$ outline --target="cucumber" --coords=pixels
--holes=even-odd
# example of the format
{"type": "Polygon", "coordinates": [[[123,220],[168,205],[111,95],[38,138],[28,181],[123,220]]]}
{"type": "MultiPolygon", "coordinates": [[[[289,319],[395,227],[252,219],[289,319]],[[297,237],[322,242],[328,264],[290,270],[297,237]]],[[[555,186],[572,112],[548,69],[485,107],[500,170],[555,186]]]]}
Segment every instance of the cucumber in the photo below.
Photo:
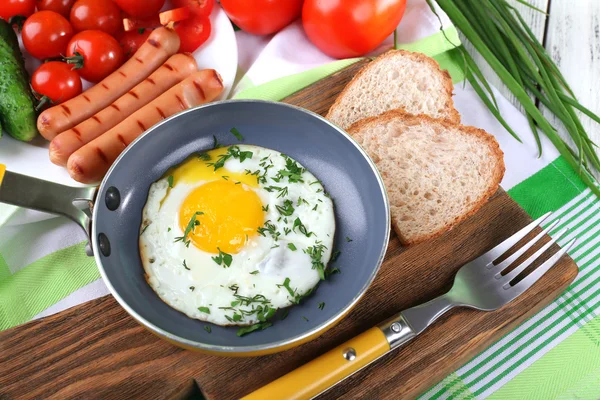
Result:
{"type": "Polygon", "coordinates": [[[23,60],[18,47],[15,48],[14,40],[10,38],[15,35],[11,26],[9,30],[0,27],[0,125],[12,136],[16,139],[23,141],[30,141],[38,134],[36,123],[35,100],[29,86],[28,78],[25,72],[23,60]]]}
{"type": "Polygon", "coordinates": [[[8,44],[12,50],[15,61],[16,59],[21,67],[22,73],[26,80],[29,80],[29,76],[25,68],[23,56],[20,50],[18,39],[16,34],[13,28],[9,23],[4,20],[0,19],[0,40],[2,40],[8,44]]]}

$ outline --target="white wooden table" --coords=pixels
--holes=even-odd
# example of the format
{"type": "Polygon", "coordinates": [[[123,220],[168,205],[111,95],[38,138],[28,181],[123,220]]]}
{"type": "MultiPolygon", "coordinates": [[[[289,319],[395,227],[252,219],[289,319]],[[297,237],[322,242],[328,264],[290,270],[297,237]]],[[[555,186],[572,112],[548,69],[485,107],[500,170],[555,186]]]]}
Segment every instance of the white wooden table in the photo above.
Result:
{"type": "MultiPolygon", "coordinates": [[[[580,103],[600,115],[600,0],[525,0],[541,10],[546,10],[546,15],[513,1],[532,29],[558,66],[576,95],[580,103]]],[[[472,52],[489,81],[517,106],[518,104],[511,92],[505,87],[491,69],[481,62],[481,58],[477,56],[472,52]]],[[[580,114],[582,122],[591,139],[600,145],[600,125],[580,114]]],[[[559,128],[561,136],[568,139],[568,135],[557,120],[551,119],[552,123],[559,128]]],[[[596,177],[600,177],[597,172],[596,177]]]]}

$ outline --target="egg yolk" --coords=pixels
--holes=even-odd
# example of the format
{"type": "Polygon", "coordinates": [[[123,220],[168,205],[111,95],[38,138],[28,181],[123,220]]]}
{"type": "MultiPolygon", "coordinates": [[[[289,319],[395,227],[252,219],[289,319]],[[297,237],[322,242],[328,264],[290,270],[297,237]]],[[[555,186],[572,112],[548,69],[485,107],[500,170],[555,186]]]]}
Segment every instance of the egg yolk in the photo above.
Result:
{"type": "Polygon", "coordinates": [[[257,229],[264,224],[264,215],[260,198],[253,190],[244,188],[242,184],[237,184],[230,180],[219,179],[205,184],[194,189],[183,202],[179,215],[179,225],[184,232],[196,212],[204,213],[195,217],[197,222],[188,237],[192,244],[205,252],[218,253],[218,248],[225,253],[234,254],[239,252],[250,238],[257,234],[257,229]]]}

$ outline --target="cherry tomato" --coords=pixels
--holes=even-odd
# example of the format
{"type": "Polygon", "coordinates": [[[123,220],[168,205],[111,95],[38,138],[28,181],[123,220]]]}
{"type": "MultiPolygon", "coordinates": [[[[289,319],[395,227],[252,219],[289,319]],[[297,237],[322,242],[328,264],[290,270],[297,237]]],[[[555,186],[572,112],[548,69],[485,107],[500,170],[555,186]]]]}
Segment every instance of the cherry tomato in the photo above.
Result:
{"type": "Polygon", "coordinates": [[[79,74],[73,70],[73,66],[62,62],[52,61],[43,64],[34,72],[31,79],[31,83],[33,90],[39,94],[50,98],[53,104],[59,104],[72,98],[78,95],[82,92],[82,83],[79,74]]]}
{"type": "Polygon", "coordinates": [[[179,52],[183,53],[187,52],[192,53],[205,42],[210,37],[211,29],[211,24],[208,17],[195,16],[183,21],[177,22],[174,25],[174,30],[178,33],[181,42],[179,52]]]}
{"type": "Polygon", "coordinates": [[[120,8],[124,11],[129,15],[135,17],[149,17],[158,14],[160,10],[163,6],[166,0],[114,0],[120,8]]]}
{"type": "Polygon", "coordinates": [[[36,5],[34,0],[0,0],[0,19],[3,19],[7,21],[11,18],[17,16],[21,16],[28,17],[34,13],[36,5]]]}
{"type": "Polygon", "coordinates": [[[143,29],[125,32],[120,39],[120,44],[123,49],[125,59],[131,58],[134,54],[148,38],[152,31],[151,29],[143,29]]]}
{"type": "Polygon", "coordinates": [[[301,13],[303,0],[246,0],[242,1],[236,0],[221,0],[221,4],[229,18],[240,28],[247,32],[258,35],[264,35],[274,33],[280,30],[299,17],[301,13]]]}
{"type": "Polygon", "coordinates": [[[190,12],[198,16],[209,16],[211,13],[214,7],[215,0],[171,0],[174,7],[178,8],[187,6],[190,10],[190,12]]]}
{"type": "Polygon", "coordinates": [[[37,7],[39,11],[46,10],[53,11],[58,13],[67,18],[69,18],[71,9],[76,0],[38,0],[37,7]]]}
{"type": "Polygon", "coordinates": [[[97,83],[116,70],[123,62],[124,58],[122,49],[118,42],[113,37],[102,31],[94,30],[89,30],[78,33],[72,38],[67,47],[68,63],[76,63],[79,73],[81,77],[91,82],[97,83]]]}
{"type": "Polygon", "coordinates": [[[86,30],[101,30],[113,36],[118,34],[122,27],[121,11],[117,5],[111,0],[77,0],[70,12],[70,20],[75,32],[80,32],[86,30]]]}
{"type": "Polygon", "coordinates": [[[59,14],[52,11],[42,11],[32,14],[25,22],[21,31],[24,46],[29,53],[34,57],[42,60],[44,59],[58,57],[65,54],[66,47],[73,35],[73,30],[69,21],[59,14]]]}
{"type": "Polygon", "coordinates": [[[337,0],[306,0],[303,7],[302,18],[304,28],[307,35],[314,44],[325,53],[333,57],[340,58],[356,57],[361,56],[373,50],[395,30],[403,16],[406,5],[406,0],[346,0],[342,2],[337,0]]]}

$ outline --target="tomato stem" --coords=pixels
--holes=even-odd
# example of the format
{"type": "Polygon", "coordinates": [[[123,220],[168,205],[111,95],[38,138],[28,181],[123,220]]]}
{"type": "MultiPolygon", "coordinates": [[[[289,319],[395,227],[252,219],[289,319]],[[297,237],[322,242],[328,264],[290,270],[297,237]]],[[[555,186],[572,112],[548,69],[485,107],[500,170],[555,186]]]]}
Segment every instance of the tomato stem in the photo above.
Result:
{"type": "Polygon", "coordinates": [[[84,57],[78,52],[74,52],[74,56],[68,57],[63,57],[63,61],[64,61],[68,64],[73,64],[74,66],[74,70],[83,68],[84,64],[84,57]]]}
{"type": "Polygon", "coordinates": [[[10,25],[14,27],[15,25],[17,28],[19,33],[22,31],[23,25],[27,18],[27,17],[21,15],[17,15],[12,17],[8,21],[10,25]]]}
{"type": "Polygon", "coordinates": [[[46,106],[51,105],[53,104],[52,100],[47,96],[43,95],[39,100],[35,108],[35,111],[38,112],[41,110],[46,108],[46,106]]]}

